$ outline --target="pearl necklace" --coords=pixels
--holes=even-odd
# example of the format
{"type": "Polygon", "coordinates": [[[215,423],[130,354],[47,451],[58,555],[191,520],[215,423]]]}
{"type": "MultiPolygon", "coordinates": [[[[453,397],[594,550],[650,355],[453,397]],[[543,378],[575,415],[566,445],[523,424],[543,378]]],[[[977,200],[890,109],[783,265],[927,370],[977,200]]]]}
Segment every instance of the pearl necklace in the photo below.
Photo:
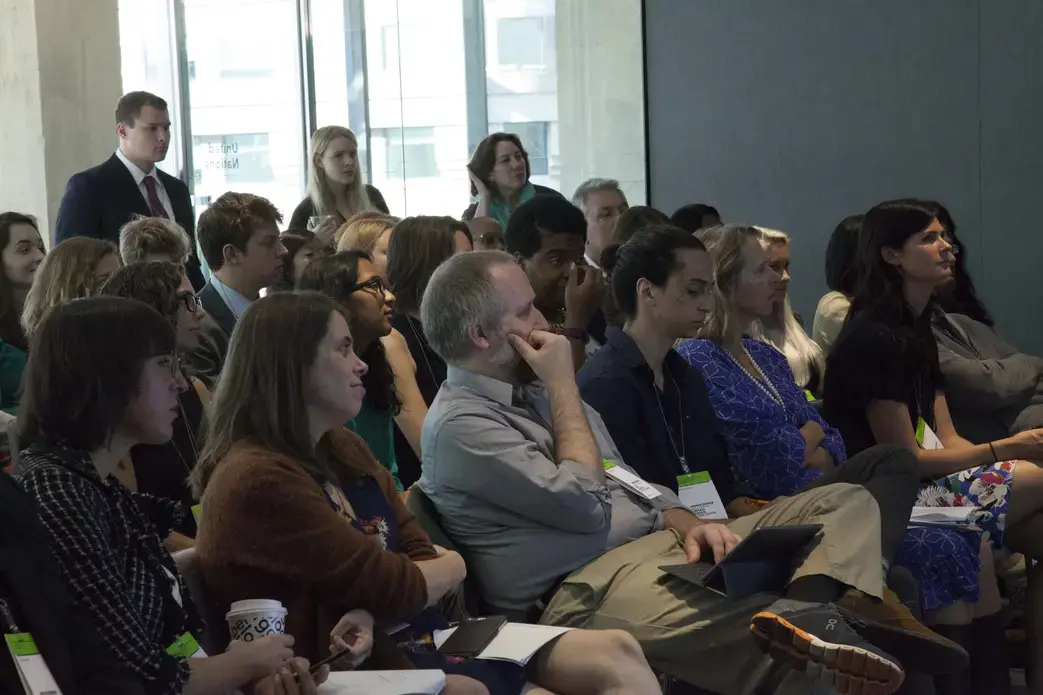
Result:
{"type": "Polygon", "coordinates": [[[745,375],[753,381],[756,386],[783,408],[785,408],[784,401],[775,386],[752,357],[744,343],[742,346],[743,352],[755,369],[760,378],[759,379],[749,372],[741,362],[731,354],[728,350],[724,350],[725,354],[734,362],[745,375]]]}

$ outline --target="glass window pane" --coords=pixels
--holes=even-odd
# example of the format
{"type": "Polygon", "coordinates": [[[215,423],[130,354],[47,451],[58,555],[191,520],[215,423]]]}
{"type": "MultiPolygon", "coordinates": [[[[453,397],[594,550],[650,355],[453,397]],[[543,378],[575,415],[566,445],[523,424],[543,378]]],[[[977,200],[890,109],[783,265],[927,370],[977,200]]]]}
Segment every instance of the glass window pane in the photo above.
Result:
{"type": "Polygon", "coordinates": [[[558,189],[560,185],[560,167],[557,137],[558,119],[558,90],[555,22],[557,7],[556,0],[483,0],[486,53],[486,84],[489,133],[503,131],[517,134],[529,154],[532,183],[558,189]]]}
{"type": "Polygon", "coordinates": [[[297,4],[295,0],[184,0],[191,129],[195,194],[206,203],[228,191],[248,192],[270,199],[283,214],[286,222],[304,195],[303,91],[300,81],[297,4]]]}
{"type": "Polygon", "coordinates": [[[124,93],[139,90],[151,92],[167,101],[171,124],[171,141],[166,160],[158,164],[159,168],[172,175],[187,180],[184,176],[181,147],[184,124],[180,123],[176,74],[176,52],[174,44],[174,23],[169,0],[119,0],[118,8],[120,29],[121,71],[124,93]]]}

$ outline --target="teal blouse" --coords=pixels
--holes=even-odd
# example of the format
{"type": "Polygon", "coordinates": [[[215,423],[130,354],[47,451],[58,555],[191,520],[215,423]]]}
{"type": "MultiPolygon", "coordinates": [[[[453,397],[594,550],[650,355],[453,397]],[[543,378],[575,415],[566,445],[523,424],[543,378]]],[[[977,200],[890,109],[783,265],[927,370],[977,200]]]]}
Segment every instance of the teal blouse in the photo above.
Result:
{"type": "Polygon", "coordinates": [[[394,419],[391,411],[376,409],[364,398],[362,407],[355,419],[348,422],[346,426],[364,440],[378,462],[393,475],[398,491],[402,492],[404,488],[399,478],[397,461],[394,449],[394,419]]]}
{"type": "Polygon", "coordinates": [[[22,378],[27,360],[27,353],[19,348],[0,340],[0,409],[12,415],[17,416],[22,378]]]}
{"type": "MultiPolygon", "coordinates": [[[[517,206],[511,207],[506,200],[500,199],[492,199],[489,205],[489,216],[497,220],[503,229],[506,229],[508,220],[513,213],[517,206]]],[[[533,184],[527,182],[520,193],[518,200],[518,206],[536,196],[533,184]]]]}

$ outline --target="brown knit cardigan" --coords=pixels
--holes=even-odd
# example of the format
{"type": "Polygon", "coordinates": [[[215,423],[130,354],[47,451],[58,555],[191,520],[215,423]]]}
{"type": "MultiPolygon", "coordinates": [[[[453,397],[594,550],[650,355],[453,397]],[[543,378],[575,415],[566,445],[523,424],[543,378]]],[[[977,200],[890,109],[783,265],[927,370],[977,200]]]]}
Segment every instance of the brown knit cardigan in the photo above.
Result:
{"type": "MultiPolygon", "coordinates": [[[[331,628],[350,609],[366,609],[379,623],[412,619],[425,607],[428,598],[425,580],[415,561],[437,557],[429,538],[400,500],[391,474],[376,464],[377,480],[395,511],[401,542],[400,554],[383,550],[375,539],[360,533],[334,509],[320,485],[292,458],[244,441],[234,446],[216,467],[203,496],[196,547],[210,599],[223,613],[233,601],[257,598],[280,600],[287,609],[286,633],[295,636],[294,652],[314,662],[328,655],[331,628]]],[[[373,654],[361,667],[368,669],[407,669],[412,667],[391,639],[376,634],[373,654]]],[[[331,433],[333,453],[344,461],[375,460],[362,439],[344,428],[331,433]]]]}

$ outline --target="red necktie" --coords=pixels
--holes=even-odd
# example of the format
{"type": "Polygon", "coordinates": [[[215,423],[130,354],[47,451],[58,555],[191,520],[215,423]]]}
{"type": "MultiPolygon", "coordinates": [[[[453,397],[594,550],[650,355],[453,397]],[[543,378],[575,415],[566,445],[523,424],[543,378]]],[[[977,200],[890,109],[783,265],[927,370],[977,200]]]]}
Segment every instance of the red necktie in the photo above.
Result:
{"type": "Polygon", "coordinates": [[[147,193],[147,198],[151,213],[155,217],[160,217],[166,219],[170,219],[158,195],[155,178],[151,176],[146,176],[143,180],[147,193]]]}

